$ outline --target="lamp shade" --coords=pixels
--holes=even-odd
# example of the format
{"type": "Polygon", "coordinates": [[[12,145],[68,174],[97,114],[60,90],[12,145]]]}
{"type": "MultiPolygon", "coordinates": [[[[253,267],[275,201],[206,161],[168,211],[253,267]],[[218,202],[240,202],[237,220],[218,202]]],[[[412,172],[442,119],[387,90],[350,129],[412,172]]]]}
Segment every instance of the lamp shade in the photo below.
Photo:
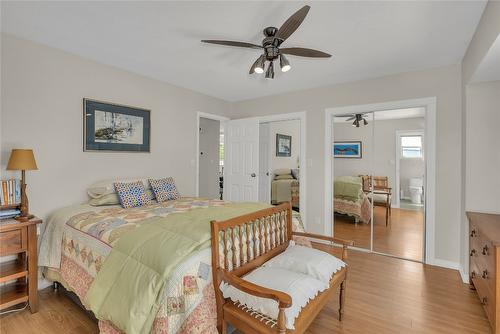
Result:
{"type": "Polygon", "coordinates": [[[33,150],[29,149],[13,149],[10,156],[7,166],[6,170],[38,170],[36,163],[33,152],[33,150]]]}

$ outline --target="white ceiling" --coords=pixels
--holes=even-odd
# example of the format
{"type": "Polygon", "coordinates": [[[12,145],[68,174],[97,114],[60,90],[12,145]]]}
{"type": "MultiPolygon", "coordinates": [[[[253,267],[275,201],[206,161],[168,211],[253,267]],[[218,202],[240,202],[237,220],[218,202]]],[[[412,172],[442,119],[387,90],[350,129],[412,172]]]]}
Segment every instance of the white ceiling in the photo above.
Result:
{"type": "MultiPolygon", "coordinates": [[[[371,113],[365,113],[364,116],[367,120],[373,120],[373,116],[376,121],[389,120],[399,119],[416,118],[425,117],[425,108],[421,107],[416,107],[414,108],[397,109],[376,111],[371,113]]],[[[352,116],[337,116],[333,118],[335,123],[339,123],[346,122],[346,120],[352,116]]]]}
{"type": "Polygon", "coordinates": [[[500,36],[498,36],[479,65],[471,79],[471,83],[483,82],[500,80],[500,36]]]}
{"type": "Polygon", "coordinates": [[[200,39],[227,39],[245,41],[260,44],[263,28],[267,26],[279,26],[294,12],[306,3],[300,2],[265,2],[245,1],[223,2],[92,2],[8,2],[2,1],[2,31],[51,46],[101,62],[230,101],[235,101],[343,82],[459,63],[472,37],[485,5],[486,1],[402,2],[308,2],[312,8],[302,26],[283,45],[315,48],[333,54],[331,59],[308,59],[289,56],[293,70],[286,73],[278,72],[274,80],[267,80],[261,75],[248,75],[249,68],[260,51],[201,44],[200,39]]]}

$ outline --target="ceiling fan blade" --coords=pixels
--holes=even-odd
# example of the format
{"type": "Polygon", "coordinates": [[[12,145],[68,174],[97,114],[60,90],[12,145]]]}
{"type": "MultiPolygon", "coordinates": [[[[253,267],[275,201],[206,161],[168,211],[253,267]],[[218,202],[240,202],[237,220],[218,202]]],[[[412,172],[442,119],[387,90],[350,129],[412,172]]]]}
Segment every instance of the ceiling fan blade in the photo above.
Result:
{"type": "Polygon", "coordinates": [[[257,45],[255,44],[243,42],[234,41],[220,40],[201,40],[201,42],[211,44],[240,47],[258,49],[262,49],[262,46],[257,45]]]}
{"type": "Polygon", "coordinates": [[[320,51],[312,49],[296,47],[293,47],[289,48],[282,48],[280,49],[280,53],[285,54],[304,57],[321,58],[327,58],[331,57],[331,55],[327,53],[320,51]]]}
{"type": "Polygon", "coordinates": [[[356,119],[356,116],[353,116],[349,118],[344,121],[350,121],[356,119]]]}
{"type": "Polygon", "coordinates": [[[310,6],[306,5],[293,14],[293,15],[286,20],[275,35],[275,38],[280,39],[283,41],[287,39],[293,32],[295,32],[304,20],[310,9],[310,6]]]}

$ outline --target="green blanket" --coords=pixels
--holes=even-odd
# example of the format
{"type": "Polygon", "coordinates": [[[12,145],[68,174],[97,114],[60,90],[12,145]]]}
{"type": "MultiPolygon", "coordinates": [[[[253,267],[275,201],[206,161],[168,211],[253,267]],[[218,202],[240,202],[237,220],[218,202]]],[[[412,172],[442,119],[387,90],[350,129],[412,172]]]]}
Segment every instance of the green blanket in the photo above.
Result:
{"type": "Polygon", "coordinates": [[[168,278],[175,267],[185,260],[194,252],[210,246],[211,233],[210,228],[210,221],[214,220],[221,221],[269,207],[269,205],[260,203],[232,203],[221,207],[212,207],[171,214],[165,217],[154,217],[146,220],[137,228],[124,234],[115,245],[106,259],[96,278],[93,282],[85,298],[85,303],[88,308],[93,311],[98,319],[110,321],[121,330],[127,333],[149,333],[153,322],[162,301],[164,287],[168,278]]]}
{"type": "Polygon", "coordinates": [[[334,197],[352,201],[358,201],[362,196],[363,192],[362,185],[362,181],[361,177],[347,176],[334,177],[334,197]]]}

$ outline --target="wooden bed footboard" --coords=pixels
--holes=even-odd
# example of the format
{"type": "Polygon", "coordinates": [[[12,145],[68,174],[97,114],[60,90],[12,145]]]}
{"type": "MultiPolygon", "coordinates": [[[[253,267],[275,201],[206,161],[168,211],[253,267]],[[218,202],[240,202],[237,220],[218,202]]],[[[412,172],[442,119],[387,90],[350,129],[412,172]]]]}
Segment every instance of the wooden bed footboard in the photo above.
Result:
{"type": "MultiPolygon", "coordinates": [[[[285,203],[221,222],[211,221],[212,259],[212,269],[217,308],[217,325],[219,332],[226,334],[226,321],[229,321],[243,332],[276,333],[288,333],[285,324],[284,310],[292,305],[292,299],[288,294],[256,285],[245,280],[241,277],[258,267],[287,248],[293,235],[329,241],[342,245],[343,249],[342,256],[344,260],[347,256],[347,247],[353,245],[353,242],[319,235],[292,231],[292,212],[290,203],[285,203]],[[278,304],[279,309],[278,318],[275,322],[275,326],[270,327],[262,321],[257,320],[249,313],[240,308],[229,300],[225,300],[219,286],[224,282],[252,295],[275,300],[278,304]]],[[[340,285],[340,297],[339,319],[342,317],[345,294],[345,283],[347,275],[347,268],[343,268],[333,276],[330,282],[330,288],[319,295],[304,308],[296,322],[296,329],[293,333],[301,333],[306,329],[325,304],[331,295],[340,285]]]]}

